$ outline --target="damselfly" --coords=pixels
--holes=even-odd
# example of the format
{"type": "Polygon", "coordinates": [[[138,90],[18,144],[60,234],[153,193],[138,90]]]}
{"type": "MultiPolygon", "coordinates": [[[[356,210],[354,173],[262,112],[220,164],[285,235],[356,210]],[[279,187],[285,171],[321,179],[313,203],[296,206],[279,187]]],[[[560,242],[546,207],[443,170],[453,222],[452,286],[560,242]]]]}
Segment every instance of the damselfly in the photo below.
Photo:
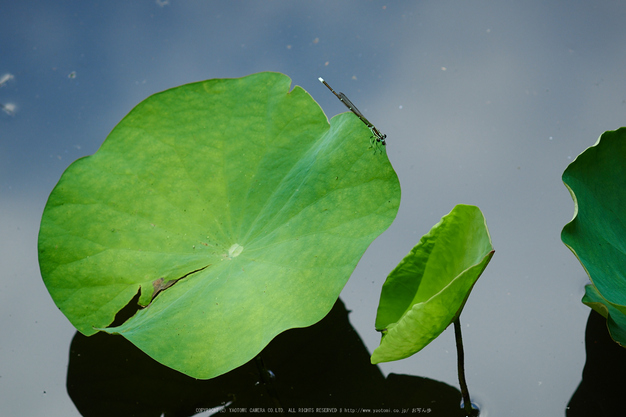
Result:
{"type": "Polygon", "coordinates": [[[319,77],[319,81],[321,82],[351,111],[369,128],[372,134],[371,141],[372,146],[380,144],[384,146],[386,145],[386,135],[381,133],[356,107],[346,96],[346,95],[340,92],[338,94],[323,78],[319,77]]]}

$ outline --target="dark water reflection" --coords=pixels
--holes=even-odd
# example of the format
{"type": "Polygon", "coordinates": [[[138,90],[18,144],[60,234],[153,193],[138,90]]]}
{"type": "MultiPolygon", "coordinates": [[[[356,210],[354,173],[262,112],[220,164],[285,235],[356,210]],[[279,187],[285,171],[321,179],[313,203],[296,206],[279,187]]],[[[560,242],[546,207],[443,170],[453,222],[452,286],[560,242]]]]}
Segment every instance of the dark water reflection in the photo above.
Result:
{"type": "Polygon", "coordinates": [[[246,409],[259,408],[267,411],[282,408],[285,413],[300,415],[305,408],[336,408],[337,412],[325,415],[347,414],[352,410],[397,410],[406,414],[437,416],[462,416],[459,406],[461,395],[457,389],[441,382],[414,376],[390,374],[386,379],[378,367],[370,364],[368,351],[348,320],[348,313],[342,301],[338,300],[331,312],[320,322],[308,328],[290,330],[276,337],[259,355],[261,359],[253,360],[225,375],[209,380],[199,380],[188,377],[156,362],[122,337],[100,333],[88,338],[77,332],[71,344],[67,384],[69,394],[82,416],[191,416],[202,410],[226,405],[232,409],[246,409]]]}
{"type": "Polygon", "coordinates": [[[626,350],[614,342],[609,335],[606,324],[606,319],[592,309],[587,324],[585,340],[587,357],[581,382],[569,403],[566,415],[568,417],[599,416],[617,416],[625,414],[624,405],[624,394],[626,390],[626,382],[624,378],[626,374],[626,350]]]}
{"type": "MultiPolygon", "coordinates": [[[[350,414],[354,410],[372,410],[435,416],[463,416],[458,406],[461,397],[459,390],[442,382],[415,376],[391,374],[385,378],[378,367],[369,363],[369,353],[350,323],[345,305],[339,299],[331,311],[320,323],[307,328],[290,330],[278,336],[253,360],[227,374],[208,380],[200,380],[189,377],[156,362],[122,337],[100,333],[88,338],[77,332],[71,344],[67,384],[68,393],[82,416],[192,416],[203,410],[223,407],[225,412],[244,409],[276,414],[282,409],[284,413],[315,415],[317,408],[336,409],[332,414],[350,414]]],[[[592,310],[587,324],[586,335],[587,360],[580,385],[572,397],[565,413],[567,417],[594,416],[618,416],[623,412],[623,394],[626,390],[626,350],[615,343],[609,336],[604,318],[592,310]]]]}

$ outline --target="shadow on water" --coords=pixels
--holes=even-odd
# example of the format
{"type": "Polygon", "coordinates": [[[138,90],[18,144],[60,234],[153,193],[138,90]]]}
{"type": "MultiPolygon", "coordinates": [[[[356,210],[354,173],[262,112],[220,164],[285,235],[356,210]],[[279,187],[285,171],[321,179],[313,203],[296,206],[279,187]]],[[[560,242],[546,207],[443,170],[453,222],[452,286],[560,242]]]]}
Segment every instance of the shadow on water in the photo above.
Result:
{"type": "Polygon", "coordinates": [[[99,333],[90,337],[77,333],[71,343],[67,385],[68,393],[82,416],[192,416],[202,410],[227,405],[226,412],[242,409],[271,412],[281,408],[285,414],[318,414],[315,408],[326,408],[324,415],[382,411],[433,416],[463,416],[459,406],[461,395],[459,390],[441,382],[414,376],[390,374],[386,379],[378,367],[370,364],[369,353],[348,320],[348,311],[339,299],[329,314],[320,322],[307,328],[289,330],[276,337],[257,358],[222,376],[208,380],[197,380],[159,364],[122,337],[99,333]]]}
{"type": "Polygon", "coordinates": [[[626,349],[620,346],[611,339],[607,327],[605,318],[595,311],[591,310],[586,329],[585,340],[587,358],[582,377],[582,381],[573,395],[567,407],[566,416],[571,417],[593,416],[598,417],[612,417],[626,414],[623,397],[626,390],[626,349]]]}

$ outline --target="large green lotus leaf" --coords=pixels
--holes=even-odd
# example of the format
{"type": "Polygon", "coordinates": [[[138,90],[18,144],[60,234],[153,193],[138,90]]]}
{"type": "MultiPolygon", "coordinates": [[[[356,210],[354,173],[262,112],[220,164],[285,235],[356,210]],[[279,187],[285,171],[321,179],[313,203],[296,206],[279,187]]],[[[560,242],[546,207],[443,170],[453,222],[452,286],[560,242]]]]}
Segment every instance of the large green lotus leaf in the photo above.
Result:
{"type": "Polygon", "coordinates": [[[406,358],[421,350],[433,340],[458,317],[475,283],[486,267],[493,255],[494,251],[484,217],[478,206],[458,205],[432,228],[388,276],[383,286],[376,318],[376,330],[383,332],[380,346],[374,350],[370,360],[373,364],[406,358]]]}
{"type": "Polygon", "coordinates": [[[401,199],[398,179],[383,149],[382,154],[370,149],[370,130],[352,113],[339,114],[329,123],[322,110],[300,86],[289,92],[291,79],[279,73],[260,73],[238,79],[216,79],[185,85],[151,96],[133,109],[113,130],[96,154],[76,161],[65,172],[46,203],[39,235],[39,258],[42,277],[56,304],[80,332],[88,336],[100,330],[121,334],[161,363],[197,378],[211,378],[243,364],[259,352],[275,335],[289,328],[308,326],[322,319],[331,308],[367,246],[393,222],[401,199]],[[140,311],[118,327],[109,327],[117,314],[140,291],[140,311]]]}
{"type": "Polygon", "coordinates": [[[607,318],[609,329],[614,340],[626,346],[626,256],[626,128],[621,128],[615,131],[608,131],[601,135],[597,142],[578,156],[564,171],[562,178],[575,203],[575,213],[573,219],[562,229],[561,238],[565,245],[569,247],[582,264],[595,288],[587,287],[583,302],[607,318]]]}

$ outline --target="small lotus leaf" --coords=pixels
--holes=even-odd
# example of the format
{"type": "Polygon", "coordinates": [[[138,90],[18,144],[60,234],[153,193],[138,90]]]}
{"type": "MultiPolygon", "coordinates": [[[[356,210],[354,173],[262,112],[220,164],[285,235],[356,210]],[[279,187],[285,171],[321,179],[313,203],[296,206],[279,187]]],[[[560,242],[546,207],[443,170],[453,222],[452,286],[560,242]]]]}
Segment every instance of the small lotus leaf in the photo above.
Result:
{"type": "Polygon", "coordinates": [[[374,350],[371,359],[372,364],[406,358],[421,350],[433,340],[458,317],[475,283],[486,267],[493,255],[494,251],[484,217],[478,206],[458,205],[431,229],[389,275],[383,286],[376,319],[376,330],[383,332],[380,346],[374,350]]]}

